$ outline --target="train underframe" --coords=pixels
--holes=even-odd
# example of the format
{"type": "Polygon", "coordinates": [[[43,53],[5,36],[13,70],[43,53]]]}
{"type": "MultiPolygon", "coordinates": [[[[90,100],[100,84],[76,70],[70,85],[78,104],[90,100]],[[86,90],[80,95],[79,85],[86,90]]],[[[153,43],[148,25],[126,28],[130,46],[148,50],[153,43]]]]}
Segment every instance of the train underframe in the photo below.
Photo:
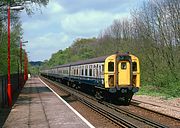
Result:
{"type": "Polygon", "coordinates": [[[138,88],[132,86],[129,86],[125,87],[119,87],[109,88],[107,89],[95,87],[95,97],[98,99],[103,99],[103,100],[118,104],[129,105],[134,94],[134,93],[138,91],[138,88]]]}
{"type": "Polygon", "coordinates": [[[133,86],[127,86],[121,87],[105,88],[88,84],[82,83],[78,81],[72,80],[68,81],[70,80],[66,78],[54,77],[56,76],[41,75],[47,78],[61,83],[71,87],[85,92],[86,93],[91,94],[89,95],[94,95],[97,99],[101,101],[102,100],[117,104],[128,105],[129,105],[134,94],[134,93],[138,91],[138,88],[133,86]]]}

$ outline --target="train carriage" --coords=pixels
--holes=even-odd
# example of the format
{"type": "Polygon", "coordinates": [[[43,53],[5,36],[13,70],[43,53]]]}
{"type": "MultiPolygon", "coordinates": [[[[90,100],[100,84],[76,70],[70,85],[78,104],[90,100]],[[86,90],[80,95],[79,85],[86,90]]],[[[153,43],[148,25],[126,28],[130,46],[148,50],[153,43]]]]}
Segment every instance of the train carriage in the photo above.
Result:
{"type": "Polygon", "coordinates": [[[116,53],[116,54],[100,57],[77,62],[68,64],[62,65],[57,66],[50,69],[43,70],[41,71],[41,75],[54,79],[55,79],[64,83],[67,83],[67,85],[72,85],[72,87],[77,88],[89,89],[93,91],[97,99],[111,99],[126,102],[124,103],[129,104],[134,93],[137,92],[140,86],[140,72],[139,59],[135,56],[131,54],[124,54],[116,53]]]}

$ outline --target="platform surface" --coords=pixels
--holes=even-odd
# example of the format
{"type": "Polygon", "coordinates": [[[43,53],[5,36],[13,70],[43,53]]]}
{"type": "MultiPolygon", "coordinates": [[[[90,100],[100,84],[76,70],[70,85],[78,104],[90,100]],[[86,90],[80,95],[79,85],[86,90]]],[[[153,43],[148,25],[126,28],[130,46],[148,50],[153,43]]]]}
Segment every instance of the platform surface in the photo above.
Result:
{"type": "Polygon", "coordinates": [[[86,128],[90,127],[87,122],[83,120],[76,114],[61,100],[48,88],[41,82],[39,78],[31,78],[26,82],[25,86],[22,91],[12,109],[3,127],[6,128],[30,128],[28,127],[35,128],[86,128]]]}

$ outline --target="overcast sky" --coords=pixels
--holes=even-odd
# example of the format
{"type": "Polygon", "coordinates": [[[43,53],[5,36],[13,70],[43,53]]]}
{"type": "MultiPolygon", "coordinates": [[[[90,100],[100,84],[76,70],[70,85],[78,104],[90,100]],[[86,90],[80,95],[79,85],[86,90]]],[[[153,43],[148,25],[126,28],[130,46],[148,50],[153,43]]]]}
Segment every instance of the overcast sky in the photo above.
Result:
{"type": "Polygon", "coordinates": [[[23,39],[24,41],[28,40],[30,42],[24,47],[28,52],[30,62],[31,61],[42,61],[50,58],[52,54],[56,52],[61,49],[63,50],[71,45],[75,39],[79,38],[83,38],[96,37],[98,36],[100,32],[112,24],[115,19],[120,19],[125,17],[130,17],[130,11],[134,8],[136,8],[141,5],[143,0],[50,0],[50,1],[47,7],[42,7],[40,11],[36,11],[32,16],[28,16],[23,12],[21,15],[23,31],[24,32],[23,39]]]}

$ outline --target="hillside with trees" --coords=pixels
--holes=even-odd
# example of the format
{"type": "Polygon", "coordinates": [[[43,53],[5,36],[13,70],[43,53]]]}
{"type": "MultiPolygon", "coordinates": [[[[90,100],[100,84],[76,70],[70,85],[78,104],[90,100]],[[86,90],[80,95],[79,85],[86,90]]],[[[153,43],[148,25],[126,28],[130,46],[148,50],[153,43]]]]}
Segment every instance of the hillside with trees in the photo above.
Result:
{"type": "Polygon", "coordinates": [[[180,97],[180,0],[158,0],[160,1],[149,0],[143,4],[140,8],[132,11],[131,18],[114,20],[111,26],[110,26],[104,30],[99,34],[98,38],[80,39],[75,40],[73,44],[68,48],[64,50],[59,50],[57,53],[53,54],[50,60],[45,62],[42,68],[52,67],[53,66],[86,59],[105,55],[112,54],[118,51],[122,53],[129,52],[139,57],[141,66],[141,83],[142,87],[140,93],[146,94],[150,93],[154,95],[163,95],[175,97],[180,97]]]}

